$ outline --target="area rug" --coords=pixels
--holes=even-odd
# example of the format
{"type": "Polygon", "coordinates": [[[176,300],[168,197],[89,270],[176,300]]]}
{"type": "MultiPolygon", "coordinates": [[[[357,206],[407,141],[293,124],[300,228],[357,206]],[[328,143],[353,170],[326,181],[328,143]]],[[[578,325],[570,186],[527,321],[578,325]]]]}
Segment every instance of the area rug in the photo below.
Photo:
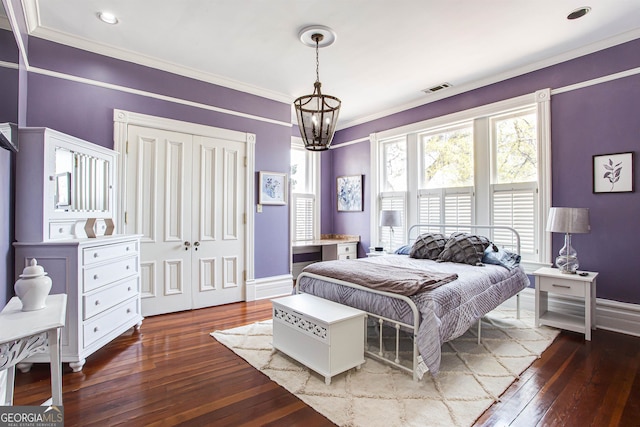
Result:
{"type": "Polygon", "coordinates": [[[268,320],[224,331],[214,331],[211,335],[263,373],[339,426],[386,426],[469,426],[520,376],[552,342],[559,332],[548,327],[534,328],[533,313],[523,311],[520,319],[516,319],[515,310],[494,310],[482,319],[482,344],[477,345],[476,328],[472,328],[462,336],[443,345],[440,373],[434,378],[428,373],[418,382],[413,381],[410,374],[368,358],[360,370],[353,369],[333,377],[330,385],[326,385],[323,377],[280,352],[274,352],[272,346],[272,321],[268,320]]]}

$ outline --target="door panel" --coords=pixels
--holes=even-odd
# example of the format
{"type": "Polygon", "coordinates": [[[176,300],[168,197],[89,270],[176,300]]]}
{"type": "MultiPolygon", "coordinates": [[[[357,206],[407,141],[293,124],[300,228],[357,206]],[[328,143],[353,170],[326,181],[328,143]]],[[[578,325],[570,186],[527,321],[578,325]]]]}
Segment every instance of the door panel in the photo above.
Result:
{"type": "Polygon", "coordinates": [[[193,271],[199,271],[197,278],[199,284],[193,288],[193,307],[197,308],[245,300],[244,280],[241,279],[244,263],[244,245],[245,185],[244,170],[245,144],[238,142],[199,136],[194,136],[194,170],[192,187],[194,204],[192,223],[194,227],[192,235],[199,236],[198,245],[193,252],[193,271]],[[226,260],[227,256],[235,260],[231,266],[226,260]],[[233,277],[233,287],[229,285],[228,277],[233,277]],[[196,206],[195,200],[200,200],[200,206],[196,206]],[[195,152],[199,153],[200,159],[195,158],[195,152]]]}
{"type": "Polygon", "coordinates": [[[135,126],[128,126],[129,154],[127,176],[127,206],[135,206],[135,212],[129,213],[136,219],[126,224],[126,233],[144,234],[141,241],[142,288],[142,312],[143,316],[186,310],[191,308],[191,294],[190,290],[191,272],[191,261],[190,248],[185,246],[185,242],[190,242],[190,229],[185,222],[185,206],[190,210],[190,179],[185,179],[185,170],[190,170],[192,135],[135,126]]]}

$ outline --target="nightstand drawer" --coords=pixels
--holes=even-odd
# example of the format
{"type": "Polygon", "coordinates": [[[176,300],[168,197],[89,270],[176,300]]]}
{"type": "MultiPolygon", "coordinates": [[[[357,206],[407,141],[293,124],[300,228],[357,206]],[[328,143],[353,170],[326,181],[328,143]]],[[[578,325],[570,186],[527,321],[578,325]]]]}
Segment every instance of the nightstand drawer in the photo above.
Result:
{"type": "Polygon", "coordinates": [[[590,288],[583,282],[568,279],[545,277],[540,277],[540,291],[550,292],[559,294],[584,297],[586,291],[590,288]]]}

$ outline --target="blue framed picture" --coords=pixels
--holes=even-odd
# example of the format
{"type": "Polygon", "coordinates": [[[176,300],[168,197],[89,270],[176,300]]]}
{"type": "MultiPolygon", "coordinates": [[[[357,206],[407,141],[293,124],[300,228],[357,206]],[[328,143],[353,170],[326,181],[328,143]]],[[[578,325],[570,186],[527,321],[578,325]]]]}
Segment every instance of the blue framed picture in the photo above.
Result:
{"type": "Polygon", "coordinates": [[[341,176],[337,178],[337,210],[340,212],[344,212],[363,211],[363,187],[362,183],[363,179],[363,175],[354,175],[350,176],[341,176]]]}

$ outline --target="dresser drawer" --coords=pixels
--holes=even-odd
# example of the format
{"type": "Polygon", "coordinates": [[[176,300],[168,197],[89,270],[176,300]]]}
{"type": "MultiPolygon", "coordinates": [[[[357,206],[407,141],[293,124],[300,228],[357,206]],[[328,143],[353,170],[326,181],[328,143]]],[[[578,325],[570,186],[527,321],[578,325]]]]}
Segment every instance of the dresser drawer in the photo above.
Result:
{"type": "Polygon", "coordinates": [[[83,328],[84,347],[87,347],[97,340],[115,330],[122,325],[130,322],[134,319],[139,316],[138,311],[138,298],[133,298],[130,300],[126,301],[104,314],[84,323],[83,328]]]}
{"type": "Polygon", "coordinates": [[[75,222],[62,221],[60,222],[49,222],[49,239],[53,240],[64,239],[70,239],[75,238],[75,222]]]}
{"type": "Polygon", "coordinates": [[[107,260],[129,255],[133,255],[138,253],[137,241],[132,241],[128,242],[124,242],[116,244],[97,247],[87,248],[83,250],[83,262],[85,265],[89,265],[107,260]]]}
{"type": "Polygon", "coordinates": [[[84,316],[83,319],[86,320],[134,296],[139,292],[138,277],[134,277],[114,285],[105,287],[102,289],[83,297],[84,316]]]}
{"type": "Polygon", "coordinates": [[[342,255],[352,255],[353,258],[357,258],[357,243],[349,243],[347,244],[338,244],[337,247],[337,254],[339,259],[344,259],[339,257],[342,255]]]}
{"type": "Polygon", "coordinates": [[[339,261],[340,260],[355,259],[357,258],[357,254],[353,253],[349,254],[342,254],[338,256],[339,261]]]}
{"type": "Polygon", "coordinates": [[[96,289],[109,283],[112,283],[136,274],[138,273],[138,257],[131,257],[118,261],[89,268],[85,268],[83,274],[83,291],[86,292],[96,289]]]}
{"type": "Polygon", "coordinates": [[[568,279],[545,277],[540,277],[540,291],[573,296],[578,296],[585,297],[585,290],[589,289],[588,283],[568,279]]]}

